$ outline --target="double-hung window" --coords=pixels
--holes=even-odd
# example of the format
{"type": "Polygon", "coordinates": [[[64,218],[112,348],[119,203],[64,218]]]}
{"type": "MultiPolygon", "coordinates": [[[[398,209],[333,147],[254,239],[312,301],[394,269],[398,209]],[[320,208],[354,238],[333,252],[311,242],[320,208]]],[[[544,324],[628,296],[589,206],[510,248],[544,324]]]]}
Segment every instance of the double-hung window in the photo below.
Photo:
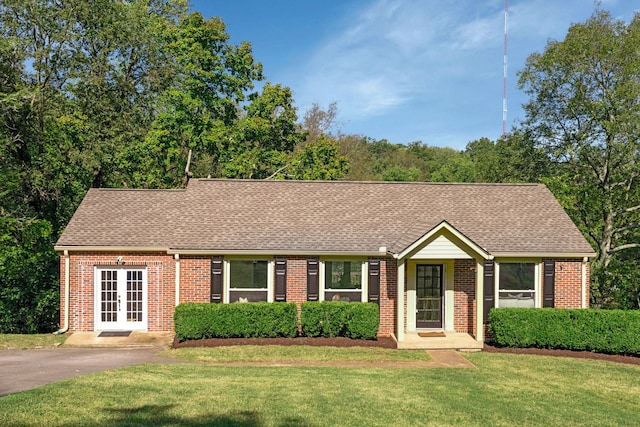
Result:
{"type": "Polygon", "coordinates": [[[341,260],[327,260],[323,262],[324,282],[324,301],[335,301],[356,302],[364,301],[364,290],[365,264],[363,261],[341,260]]]}
{"type": "Polygon", "coordinates": [[[538,306],[537,299],[537,294],[539,278],[539,264],[534,262],[501,262],[498,266],[498,307],[510,307],[533,308],[538,306]]]}
{"type": "Polygon", "coordinates": [[[269,261],[265,260],[232,260],[228,260],[228,282],[229,302],[252,302],[269,301],[270,269],[269,261]]]}

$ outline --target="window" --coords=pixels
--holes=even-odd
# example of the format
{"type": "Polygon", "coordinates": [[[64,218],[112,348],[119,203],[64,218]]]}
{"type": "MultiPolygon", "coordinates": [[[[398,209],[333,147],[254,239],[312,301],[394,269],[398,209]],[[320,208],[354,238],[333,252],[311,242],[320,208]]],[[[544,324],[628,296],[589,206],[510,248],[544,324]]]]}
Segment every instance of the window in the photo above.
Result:
{"type": "Polygon", "coordinates": [[[251,302],[268,301],[268,291],[269,261],[265,260],[229,260],[229,302],[251,302]]]}
{"type": "Polygon", "coordinates": [[[349,302],[358,301],[362,301],[363,289],[363,261],[324,261],[324,301],[344,301],[349,302]]]}
{"type": "Polygon", "coordinates": [[[536,268],[537,264],[532,262],[516,262],[512,263],[499,263],[498,298],[498,307],[512,307],[533,308],[536,306],[537,272],[536,268]]]}

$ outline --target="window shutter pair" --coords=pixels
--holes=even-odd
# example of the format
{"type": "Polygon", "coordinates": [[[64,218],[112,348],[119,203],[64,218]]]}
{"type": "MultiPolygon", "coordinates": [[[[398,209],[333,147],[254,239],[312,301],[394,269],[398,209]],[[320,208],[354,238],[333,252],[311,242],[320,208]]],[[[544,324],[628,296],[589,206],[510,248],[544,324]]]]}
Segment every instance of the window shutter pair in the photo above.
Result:
{"type": "MultiPolygon", "coordinates": [[[[484,323],[488,323],[488,316],[489,310],[495,306],[494,283],[495,285],[495,263],[491,260],[485,260],[484,265],[484,302],[483,306],[484,310],[484,323]]],[[[543,282],[543,307],[554,307],[555,275],[555,260],[543,260],[543,271],[544,275],[543,282]]]]}
{"type": "MultiPolygon", "coordinates": [[[[219,256],[217,257],[213,257],[211,261],[211,275],[210,298],[210,303],[222,303],[223,283],[223,257],[219,256]]],[[[282,302],[286,301],[286,258],[275,258],[275,302],[282,302]]]]}
{"type": "MultiPolygon", "coordinates": [[[[307,301],[319,301],[319,260],[316,258],[311,258],[307,260],[307,301]]],[[[380,294],[380,260],[375,259],[369,261],[368,276],[368,301],[379,304],[380,294]]]]}

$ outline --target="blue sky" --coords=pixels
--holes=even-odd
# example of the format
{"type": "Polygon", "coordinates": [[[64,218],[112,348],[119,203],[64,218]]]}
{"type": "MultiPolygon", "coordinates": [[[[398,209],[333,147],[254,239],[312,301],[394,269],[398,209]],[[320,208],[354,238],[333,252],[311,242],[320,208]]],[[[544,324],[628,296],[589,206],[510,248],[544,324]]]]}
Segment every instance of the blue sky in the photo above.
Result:
{"type": "MultiPolygon", "coordinates": [[[[292,88],[300,118],[314,102],[325,108],[332,102],[338,102],[338,130],[347,134],[357,134],[396,143],[420,141],[429,145],[463,149],[468,142],[483,137],[498,139],[502,131],[504,0],[191,0],[191,8],[202,13],[205,17],[218,16],[222,18],[233,43],[251,42],[256,60],[261,61],[268,81],[292,88]]],[[[510,0],[508,27],[508,129],[524,117],[521,105],[528,100],[517,88],[516,72],[522,69],[528,54],[542,51],[549,39],[563,40],[571,23],[584,22],[594,11],[594,0],[510,0]]],[[[601,7],[611,12],[614,17],[629,22],[640,5],[637,0],[601,0],[601,7]]]]}

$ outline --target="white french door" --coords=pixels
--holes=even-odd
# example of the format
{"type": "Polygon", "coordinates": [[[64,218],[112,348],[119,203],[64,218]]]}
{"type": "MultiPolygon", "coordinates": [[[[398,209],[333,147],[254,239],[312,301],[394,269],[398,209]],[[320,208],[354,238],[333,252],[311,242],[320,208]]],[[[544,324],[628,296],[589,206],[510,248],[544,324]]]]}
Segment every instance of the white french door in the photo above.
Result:
{"type": "Polygon", "coordinates": [[[147,273],[145,268],[110,268],[96,268],[95,281],[95,330],[147,330],[147,273]]]}

